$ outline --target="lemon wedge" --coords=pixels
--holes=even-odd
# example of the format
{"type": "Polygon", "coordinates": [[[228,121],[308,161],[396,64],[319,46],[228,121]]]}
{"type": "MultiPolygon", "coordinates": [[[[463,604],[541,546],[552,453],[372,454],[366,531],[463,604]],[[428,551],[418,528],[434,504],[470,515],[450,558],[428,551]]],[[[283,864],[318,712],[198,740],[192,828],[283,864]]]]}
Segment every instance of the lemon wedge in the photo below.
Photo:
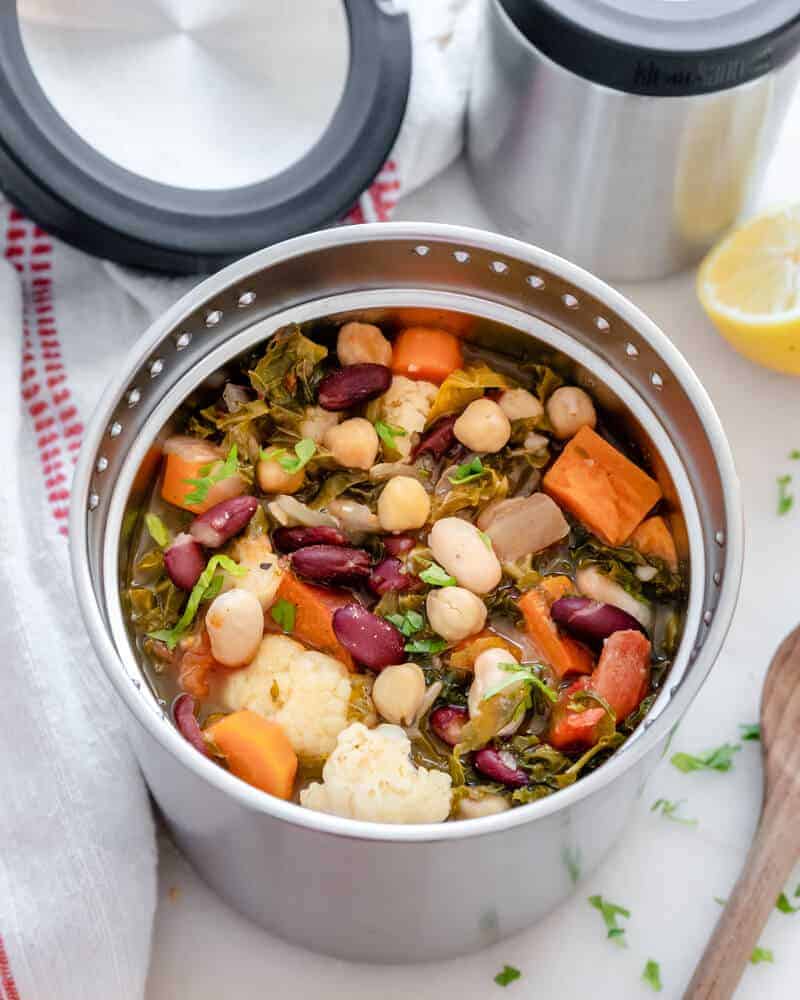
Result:
{"type": "Polygon", "coordinates": [[[743,355],[765,366],[785,373],[800,374],[800,205],[777,210],[750,220],[715,246],[700,265],[697,278],[697,291],[701,304],[721,334],[743,355]]]}

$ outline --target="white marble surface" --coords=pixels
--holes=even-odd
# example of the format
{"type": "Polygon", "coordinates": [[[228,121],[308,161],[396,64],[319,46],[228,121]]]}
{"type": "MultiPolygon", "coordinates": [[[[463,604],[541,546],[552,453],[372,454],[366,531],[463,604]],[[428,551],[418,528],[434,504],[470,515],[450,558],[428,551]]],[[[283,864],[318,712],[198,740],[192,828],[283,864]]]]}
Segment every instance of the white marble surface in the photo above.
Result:
{"type": "MultiPolygon", "coordinates": [[[[736,878],[758,816],[761,774],[759,743],[745,743],[730,773],[681,774],[665,760],[652,776],[631,829],[599,871],[554,914],[534,928],[471,957],[428,966],[378,967],[345,963],[299,950],[265,934],[214,897],[166,840],[161,849],[160,904],[156,918],[148,1000],[173,998],[259,1000],[266,996],[396,1000],[408,997],[469,1000],[502,995],[491,980],[505,963],[517,966],[524,975],[507,989],[510,997],[637,997],[650,993],[639,977],[648,957],[660,961],[665,998],[679,998],[720,910],[713,897],[726,896],[736,878]],[[606,939],[600,916],[585,900],[594,892],[631,909],[625,950],[606,939]],[[697,828],[684,827],[650,813],[650,805],[659,798],[685,798],[684,814],[699,819],[697,828]]],[[[788,461],[789,449],[800,448],[800,395],[796,379],[759,369],[732,352],[717,336],[695,300],[692,273],[622,289],[665,330],[692,363],[716,405],[730,439],[743,485],[747,534],[745,569],[739,609],[721,658],[676,735],[674,747],[697,752],[738,737],[738,724],[757,720],[761,682],[773,649],[800,618],[797,585],[797,553],[800,548],[800,506],[782,518],[776,514],[776,475],[793,471],[800,490],[800,464],[788,461]]],[[[747,968],[736,1000],[782,1000],[800,995],[800,917],[774,912],[761,941],[775,953],[775,964],[747,968]]],[[[459,164],[401,205],[396,218],[455,222],[493,228],[477,202],[463,167],[459,164]]],[[[800,94],[763,187],[762,204],[800,199],[800,94]]],[[[528,875],[535,892],[535,859],[528,875]]],[[[800,880],[800,870],[788,885],[792,892],[800,880]]]]}

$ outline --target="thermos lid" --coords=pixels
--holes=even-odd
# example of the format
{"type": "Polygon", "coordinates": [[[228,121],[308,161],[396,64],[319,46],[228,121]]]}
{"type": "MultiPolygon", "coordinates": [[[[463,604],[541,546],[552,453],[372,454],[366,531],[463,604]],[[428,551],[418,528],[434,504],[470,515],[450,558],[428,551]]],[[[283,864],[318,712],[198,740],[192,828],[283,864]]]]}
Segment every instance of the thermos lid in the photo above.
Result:
{"type": "Polygon", "coordinates": [[[800,48],[800,11],[797,0],[496,0],[527,39],[550,59],[580,76],[619,90],[641,95],[672,96],[700,94],[723,90],[762,76],[788,61],[800,48]]]}
{"type": "Polygon", "coordinates": [[[394,0],[226,0],[78,0],[0,0],[0,182],[9,199],[47,230],[91,253],[135,266],[184,273],[209,271],[273,242],[335,222],[347,212],[383,166],[401,125],[410,82],[411,46],[408,16],[394,0]]]}

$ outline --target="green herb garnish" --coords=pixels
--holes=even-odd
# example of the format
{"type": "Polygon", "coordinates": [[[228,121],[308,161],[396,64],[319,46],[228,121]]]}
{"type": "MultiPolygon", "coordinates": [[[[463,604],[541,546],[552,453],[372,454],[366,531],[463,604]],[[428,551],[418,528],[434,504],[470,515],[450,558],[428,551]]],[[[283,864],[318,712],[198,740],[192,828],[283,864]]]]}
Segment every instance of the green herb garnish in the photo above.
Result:
{"type": "Polygon", "coordinates": [[[420,579],[432,586],[437,587],[443,587],[454,586],[456,582],[455,578],[447,573],[444,569],[435,562],[431,562],[429,566],[419,574],[420,579]]]}
{"type": "Polygon", "coordinates": [[[399,436],[407,436],[407,431],[401,427],[394,426],[379,420],[374,423],[374,427],[380,439],[389,450],[396,451],[398,450],[395,438],[399,436]]]}
{"type": "Polygon", "coordinates": [[[741,749],[740,745],[727,743],[700,756],[693,755],[681,752],[674,754],[671,759],[671,763],[679,770],[685,773],[701,770],[714,770],[722,772],[731,771],[733,764],[733,754],[741,749]]]}
{"type": "Polygon", "coordinates": [[[424,622],[423,615],[416,611],[409,610],[403,613],[394,613],[385,616],[387,620],[397,628],[404,636],[409,637],[422,629],[424,622]]]}
{"type": "Polygon", "coordinates": [[[741,738],[744,741],[759,741],[761,737],[760,726],[757,722],[754,724],[740,724],[741,738]]]}
{"type": "Polygon", "coordinates": [[[481,477],[486,471],[480,458],[477,455],[468,462],[460,464],[448,477],[451,483],[456,484],[460,484],[472,481],[481,477]]]}
{"type": "Polygon", "coordinates": [[[793,914],[797,912],[800,907],[792,906],[785,892],[782,892],[779,896],[776,902],[776,907],[781,913],[788,914],[793,914]]]}
{"type": "Polygon", "coordinates": [[[212,470],[217,463],[213,462],[204,465],[198,470],[200,474],[199,478],[182,480],[195,488],[183,498],[186,505],[196,505],[204,503],[212,486],[234,475],[238,470],[238,452],[237,445],[233,443],[225,460],[214,473],[212,470]]]}
{"type": "Polygon", "coordinates": [[[660,811],[661,815],[670,820],[687,825],[697,825],[697,819],[691,819],[678,816],[677,813],[682,804],[685,800],[670,801],[665,799],[658,799],[651,808],[652,813],[660,811]]]}
{"type": "Polygon", "coordinates": [[[773,950],[757,946],[753,951],[750,957],[750,963],[755,965],[767,962],[768,963],[774,963],[774,955],[773,950]]]}
{"type": "Polygon", "coordinates": [[[624,935],[626,930],[618,926],[617,918],[622,917],[626,919],[630,919],[630,911],[623,907],[604,900],[601,895],[594,895],[588,898],[589,903],[600,912],[607,929],[609,939],[614,939],[621,946],[625,947],[624,935]]]}
{"type": "Polygon", "coordinates": [[[646,962],[642,976],[642,980],[650,986],[654,991],[659,992],[662,990],[662,986],[659,963],[651,959],[646,962]]]}
{"type": "Polygon", "coordinates": [[[789,459],[794,460],[800,460],[800,449],[793,449],[789,454],[789,459]]]}
{"type": "Polygon", "coordinates": [[[316,453],[316,444],[311,438],[304,438],[295,444],[293,455],[283,448],[271,448],[260,452],[260,459],[268,461],[276,461],[288,474],[294,474],[300,471],[313,457],[316,453]]]}
{"type": "Polygon", "coordinates": [[[190,593],[187,603],[181,616],[173,628],[160,630],[148,633],[149,637],[164,642],[170,650],[174,649],[192,622],[200,605],[203,600],[209,599],[207,595],[212,591],[212,597],[218,593],[222,583],[221,577],[219,584],[213,585],[216,570],[220,568],[236,576],[244,576],[248,570],[235,562],[229,557],[222,554],[214,554],[209,560],[203,572],[190,593]]]}
{"type": "Polygon", "coordinates": [[[171,537],[170,533],[163,521],[156,515],[148,512],[145,516],[145,525],[152,539],[162,548],[166,547],[169,544],[171,537]]]}
{"type": "Polygon", "coordinates": [[[788,488],[792,481],[792,476],[787,474],[777,477],[778,495],[777,514],[782,515],[787,513],[792,509],[794,502],[794,495],[790,492],[788,488]]]}
{"type": "Polygon", "coordinates": [[[488,700],[506,688],[518,682],[522,681],[539,689],[550,702],[557,702],[557,693],[542,680],[531,668],[512,662],[498,664],[499,669],[509,672],[509,677],[493,687],[483,695],[482,701],[488,700]]]}
{"type": "Polygon", "coordinates": [[[404,650],[409,653],[426,654],[433,654],[441,652],[447,647],[447,642],[443,639],[420,639],[405,643],[404,650]]]}
{"type": "Polygon", "coordinates": [[[486,532],[479,530],[478,533],[485,546],[491,551],[493,551],[493,547],[491,538],[486,532]]]}
{"type": "Polygon", "coordinates": [[[521,972],[516,968],[505,964],[503,968],[494,978],[494,982],[498,985],[504,987],[508,986],[512,982],[521,977],[521,972]]]}
{"type": "Polygon", "coordinates": [[[287,600],[281,598],[270,608],[270,614],[274,622],[282,629],[284,633],[291,633],[294,629],[296,617],[296,606],[287,600]]]}

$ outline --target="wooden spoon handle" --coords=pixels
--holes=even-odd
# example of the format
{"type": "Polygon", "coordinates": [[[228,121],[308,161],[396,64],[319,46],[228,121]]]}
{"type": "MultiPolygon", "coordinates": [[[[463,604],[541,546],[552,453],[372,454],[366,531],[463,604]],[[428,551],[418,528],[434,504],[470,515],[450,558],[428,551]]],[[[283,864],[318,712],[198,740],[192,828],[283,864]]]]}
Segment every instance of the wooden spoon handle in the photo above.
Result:
{"type": "Polygon", "coordinates": [[[684,996],[684,1000],[730,1000],[737,986],[752,952],[758,943],[761,932],[798,858],[798,839],[796,833],[798,818],[798,802],[795,796],[771,796],[765,804],[757,832],[739,879],[723,911],[684,996]]]}

